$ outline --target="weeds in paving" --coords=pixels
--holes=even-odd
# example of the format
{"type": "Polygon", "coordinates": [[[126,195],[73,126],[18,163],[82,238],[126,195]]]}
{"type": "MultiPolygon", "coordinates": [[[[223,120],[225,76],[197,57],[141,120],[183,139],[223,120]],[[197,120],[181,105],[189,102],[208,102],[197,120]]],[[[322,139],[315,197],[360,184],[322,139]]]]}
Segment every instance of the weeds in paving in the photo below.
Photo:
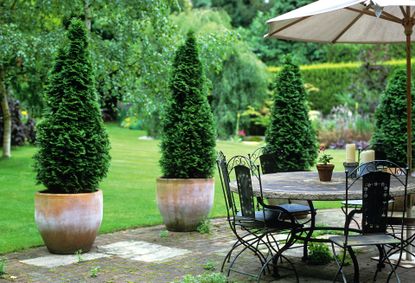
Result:
{"type": "Polygon", "coordinates": [[[203,265],[203,269],[210,271],[214,271],[216,269],[215,267],[216,263],[210,260],[209,260],[203,265]]]}
{"type": "Polygon", "coordinates": [[[4,276],[3,275],[7,274],[6,273],[6,268],[7,260],[4,258],[0,258],[0,278],[4,276]]]}
{"type": "Polygon", "coordinates": [[[169,231],[167,230],[164,230],[160,231],[159,235],[161,238],[165,238],[169,236],[169,231]]]}
{"type": "Polygon", "coordinates": [[[308,248],[309,250],[308,263],[312,265],[322,265],[327,264],[331,262],[333,258],[332,253],[331,253],[329,248],[326,244],[322,243],[310,243],[309,247],[308,248]]]}
{"type": "Polygon", "coordinates": [[[99,272],[101,268],[100,266],[95,266],[97,267],[93,267],[90,271],[90,277],[95,278],[98,276],[98,272],[99,272]]]}
{"type": "Polygon", "coordinates": [[[211,223],[209,219],[207,218],[205,219],[201,222],[197,228],[197,231],[202,234],[209,234],[211,231],[211,223]]]}
{"type": "Polygon", "coordinates": [[[196,276],[188,274],[183,277],[181,281],[178,281],[178,283],[225,283],[229,282],[226,276],[221,273],[203,273],[205,274],[198,275],[196,276]]]}
{"type": "Polygon", "coordinates": [[[76,251],[75,254],[78,264],[79,263],[83,262],[84,260],[82,256],[82,249],[80,249],[76,251]]]}

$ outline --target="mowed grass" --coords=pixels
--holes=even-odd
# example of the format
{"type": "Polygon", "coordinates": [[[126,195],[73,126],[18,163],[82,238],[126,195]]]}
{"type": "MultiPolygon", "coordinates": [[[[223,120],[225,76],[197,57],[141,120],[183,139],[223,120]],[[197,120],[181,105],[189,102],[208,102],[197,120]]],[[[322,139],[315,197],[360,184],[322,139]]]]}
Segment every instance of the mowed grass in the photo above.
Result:
{"type": "MultiPolygon", "coordinates": [[[[159,141],[155,140],[138,140],[139,136],[144,135],[144,132],[127,130],[108,123],[107,127],[112,147],[111,153],[112,159],[108,177],[102,182],[100,187],[104,193],[104,217],[100,232],[103,233],[135,227],[154,225],[163,223],[157,208],[155,193],[156,178],[160,176],[160,170],[158,161],[160,156],[159,141]]],[[[35,185],[35,174],[32,167],[33,162],[32,157],[36,150],[32,145],[12,149],[12,158],[8,160],[0,160],[0,254],[35,246],[42,245],[42,241],[34,222],[34,196],[35,192],[43,189],[42,185],[35,185]]],[[[248,154],[262,145],[258,143],[238,143],[226,141],[218,141],[217,150],[222,150],[228,157],[238,154],[248,154]]],[[[217,217],[226,215],[219,178],[216,172],[215,203],[210,217],[217,217]]],[[[343,171],[344,150],[327,151],[333,155],[337,171],[343,171]]],[[[337,207],[339,202],[318,202],[317,208],[337,207]]]]}

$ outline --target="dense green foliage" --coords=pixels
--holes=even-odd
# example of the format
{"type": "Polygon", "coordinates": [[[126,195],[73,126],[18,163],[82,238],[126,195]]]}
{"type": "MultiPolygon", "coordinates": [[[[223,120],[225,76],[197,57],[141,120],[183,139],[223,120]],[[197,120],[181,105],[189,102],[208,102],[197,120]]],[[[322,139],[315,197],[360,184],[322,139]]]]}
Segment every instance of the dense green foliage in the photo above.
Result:
{"type": "MultiPolygon", "coordinates": [[[[376,122],[375,130],[371,140],[374,149],[384,152],[386,155],[387,159],[395,162],[399,164],[406,164],[407,126],[407,120],[406,111],[407,107],[406,98],[406,83],[407,79],[405,70],[399,69],[394,72],[389,81],[386,90],[381,97],[380,103],[375,113],[376,122]]],[[[411,97],[414,97],[413,92],[411,97]]]]}
{"type": "Polygon", "coordinates": [[[173,67],[172,79],[170,83],[171,95],[171,99],[166,107],[163,123],[163,128],[161,146],[162,157],[160,161],[164,178],[208,178],[213,175],[213,171],[215,156],[215,135],[213,127],[213,117],[206,96],[205,79],[201,63],[199,59],[199,54],[196,40],[193,33],[189,33],[185,44],[176,51],[173,67]]]}
{"type": "Polygon", "coordinates": [[[60,49],[54,68],[51,74],[50,85],[47,92],[48,113],[38,127],[38,142],[39,150],[35,157],[35,165],[38,182],[44,184],[49,191],[55,193],[74,193],[95,191],[98,187],[99,182],[105,177],[109,166],[109,141],[103,123],[97,101],[92,65],[90,61],[87,36],[84,24],[79,20],[72,20],[67,34],[68,38],[67,48],[60,49]]]}
{"type": "MultiPolygon", "coordinates": [[[[308,99],[311,109],[320,111],[325,115],[330,113],[334,106],[338,106],[343,104],[347,104],[349,108],[354,109],[358,106],[357,110],[360,114],[365,115],[370,114],[374,112],[379,102],[380,93],[385,89],[388,74],[392,74],[395,69],[405,66],[405,60],[393,60],[380,63],[359,62],[343,63],[328,63],[313,65],[300,66],[301,73],[308,90],[308,99]]],[[[268,71],[275,73],[279,71],[280,67],[268,67],[268,71]]]]}
{"type": "MultiPolygon", "coordinates": [[[[264,65],[258,60],[257,60],[253,54],[248,52],[244,54],[239,54],[232,56],[224,62],[223,70],[217,76],[216,82],[213,86],[211,104],[216,120],[218,132],[218,136],[224,138],[237,134],[238,115],[245,111],[250,106],[259,107],[263,102],[267,94],[267,81],[268,75],[265,71],[264,65]]],[[[240,124],[239,129],[246,128],[240,124]]]]}
{"type": "Polygon", "coordinates": [[[287,58],[285,63],[281,71],[278,76],[273,97],[274,101],[273,107],[271,113],[271,121],[266,133],[266,152],[277,152],[277,165],[279,171],[290,171],[307,170],[314,164],[317,156],[317,143],[316,136],[308,116],[308,110],[306,103],[305,91],[298,66],[292,63],[290,58],[287,58]]]}

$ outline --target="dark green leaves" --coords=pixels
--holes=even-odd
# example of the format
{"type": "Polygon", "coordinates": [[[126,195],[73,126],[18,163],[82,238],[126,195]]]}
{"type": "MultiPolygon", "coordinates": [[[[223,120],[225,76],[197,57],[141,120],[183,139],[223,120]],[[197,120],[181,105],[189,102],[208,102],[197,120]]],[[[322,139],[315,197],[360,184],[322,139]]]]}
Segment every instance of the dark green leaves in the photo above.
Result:
{"type": "Polygon", "coordinates": [[[83,23],[79,20],[73,20],[68,31],[68,46],[60,50],[50,77],[50,83],[47,90],[47,104],[48,110],[44,120],[39,124],[37,137],[39,150],[35,157],[35,168],[37,172],[37,181],[45,185],[49,191],[56,193],[74,193],[95,191],[98,187],[99,182],[105,177],[108,170],[110,158],[109,153],[110,147],[108,137],[105,131],[96,95],[95,83],[89,56],[87,36],[83,23]]]}
{"type": "Polygon", "coordinates": [[[305,92],[298,66],[292,63],[290,59],[286,59],[286,63],[278,76],[275,88],[273,108],[271,114],[271,122],[267,130],[266,137],[266,152],[276,152],[278,155],[278,165],[279,171],[290,171],[307,170],[313,165],[317,156],[317,143],[316,136],[308,117],[308,110],[306,104],[305,92]]]}
{"type": "Polygon", "coordinates": [[[186,43],[177,50],[173,65],[173,71],[170,84],[171,94],[171,99],[166,107],[163,123],[163,128],[161,145],[162,157],[160,161],[164,178],[208,178],[213,175],[215,136],[213,128],[213,117],[207,100],[204,86],[205,80],[203,73],[202,66],[198,57],[198,49],[193,33],[189,33],[186,43]]]}

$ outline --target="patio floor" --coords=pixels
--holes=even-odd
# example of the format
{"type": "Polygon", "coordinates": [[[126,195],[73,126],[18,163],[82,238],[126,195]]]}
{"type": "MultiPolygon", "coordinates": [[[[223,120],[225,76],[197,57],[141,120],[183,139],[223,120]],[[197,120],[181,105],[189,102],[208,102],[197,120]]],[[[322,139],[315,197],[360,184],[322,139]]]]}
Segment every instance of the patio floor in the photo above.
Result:
{"type": "MultiPolygon", "coordinates": [[[[214,219],[212,223],[212,234],[188,233],[176,233],[170,232],[166,235],[164,226],[157,226],[128,230],[99,236],[92,251],[86,254],[62,256],[52,255],[43,247],[35,248],[9,254],[3,255],[7,260],[7,273],[0,282],[138,282],[168,282],[179,281],[186,273],[195,275],[207,272],[218,272],[223,258],[233,241],[233,237],[225,219],[214,219]]],[[[301,277],[299,282],[331,282],[337,269],[335,263],[319,266],[308,265],[302,262],[300,249],[295,249],[290,252],[289,258],[293,260],[301,277]]],[[[376,250],[366,250],[358,252],[361,274],[361,282],[371,282],[376,262],[369,257],[376,255],[376,250]]],[[[341,210],[320,210],[317,217],[325,221],[318,221],[323,225],[343,223],[341,210]]],[[[402,282],[413,282],[414,269],[399,268],[399,274],[402,282]]],[[[246,271],[257,271],[260,265],[251,258],[245,257],[241,266],[246,271]]],[[[233,272],[230,278],[232,282],[253,282],[250,277],[239,275],[233,272]]],[[[296,282],[291,276],[278,280],[270,276],[265,278],[264,282],[296,282]]],[[[385,282],[386,270],[380,274],[377,282],[385,282]]],[[[351,267],[347,267],[346,273],[352,275],[351,267]]]]}

